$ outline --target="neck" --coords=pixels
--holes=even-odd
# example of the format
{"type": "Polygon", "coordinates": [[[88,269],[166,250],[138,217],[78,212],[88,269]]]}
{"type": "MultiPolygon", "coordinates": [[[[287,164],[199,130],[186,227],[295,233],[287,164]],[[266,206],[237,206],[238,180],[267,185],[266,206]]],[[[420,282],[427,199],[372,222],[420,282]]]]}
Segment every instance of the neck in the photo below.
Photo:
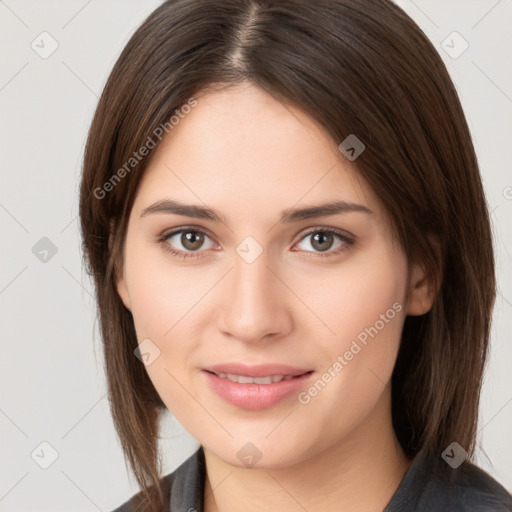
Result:
{"type": "Polygon", "coordinates": [[[391,420],[389,395],[384,397],[365,421],[356,427],[352,433],[328,449],[294,465],[282,469],[244,468],[228,464],[212,452],[204,448],[206,465],[204,512],[237,512],[242,508],[256,512],[274,510],[285,512],[303,512],[307,510],[320,510],[327,512],[343,510],[353,512],[380,512],[387,504],[398,487],[410,464],[396,439],[391,420]]]}

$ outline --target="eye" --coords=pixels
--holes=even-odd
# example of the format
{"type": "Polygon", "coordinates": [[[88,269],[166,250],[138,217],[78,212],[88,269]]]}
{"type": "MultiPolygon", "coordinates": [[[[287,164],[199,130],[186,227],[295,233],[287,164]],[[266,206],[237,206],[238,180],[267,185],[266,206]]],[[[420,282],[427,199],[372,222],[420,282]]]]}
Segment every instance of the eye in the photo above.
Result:
{"type": "Polygon", "coordinates": [[[217,246],[204,231],[198,228],[181,228],[170,233],[164,234],[159,240],[162,244],[164,249],[180,259],[195,258],[199,256],[199,254],[193,254],[203,252],[199,249],[209,249],[217,246]],[[203,247],[207,238],[212,243],[207,248],[203,247]]]}
{"type": "Polygon", "coordinates": [[[300,244],[309,239],[310,241],[301,250],[316,253],[317,256],[329,256],[347,251],[351,248],[355,241],[341,231],[332,229],[316,228],[307,233],[301,240],[300,244]],[[312,247],[312,251],[308,249],[312,247]]]}
{"type": "MultiPolygon", "coordinates": [[[[195,227],[193,228],[182,228],[163,235],[158,239],[164,249],[175,257],[182,260],[200,257],[206,250],[218,247],[207,234],[204,230],[195,227]],[[205,247],[205,241],[209,240],[210,244],[205,247]]],[[[303,247],[299,250],[318,256],[323,257],[335,255],[350,250],[355,241],[340,230],[336,230],[332,228],[314,228],[304,235],[298,245],[309,239],[311,240],[303,247]]]]}

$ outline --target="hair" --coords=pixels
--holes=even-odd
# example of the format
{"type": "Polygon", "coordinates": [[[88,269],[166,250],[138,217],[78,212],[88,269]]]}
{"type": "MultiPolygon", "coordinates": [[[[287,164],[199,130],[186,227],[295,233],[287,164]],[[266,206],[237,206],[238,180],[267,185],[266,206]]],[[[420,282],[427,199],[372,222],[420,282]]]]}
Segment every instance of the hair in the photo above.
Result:
{"type": "Polygon", "coordinates": [[[84,258],[95,285],[111,412],[122,448],[141,489],[139,506],[145,510],[161,510],[164,506],[158,439],[160,413],[167,410],[134,351],[138,345],[132,316],[118,296],[116,285],[128,220],[139,183],[154,151],[127,170],[126,164],[181,107],[203,91],[232,87],[245,81],[257,85],[278,100],[302,110],[322,126],[337,144],[353,133],[367,146],[354,164],[358,174],[377,192],[410,265],[420,264],[437,292],[432,308],[422,316],[406,316],[392,381],[392,420],[398,441],[409,459],[424,450],[437,457],[455,439],[472,457],[474,453],[480,394],[496,290],[491,225],[475,152],[459,97],[441,57],[424,33],[403,10],[388,0],[168,0],[150,14],[123,49],[105,85],[91,125],[85,149],[79,208],[84,258]],[[437,251],[431,239],[439,240],[437,251]]]}

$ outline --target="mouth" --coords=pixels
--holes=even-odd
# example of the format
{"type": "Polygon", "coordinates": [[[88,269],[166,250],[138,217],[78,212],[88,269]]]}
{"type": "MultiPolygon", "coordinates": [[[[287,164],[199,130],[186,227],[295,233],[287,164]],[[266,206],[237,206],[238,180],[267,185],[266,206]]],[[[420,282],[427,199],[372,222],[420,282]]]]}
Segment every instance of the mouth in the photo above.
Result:
{"type": "MultiPolygon", "coordinates": [[[[276,364],[272,363],[256,365],[251,365],[235,362],[230,362],[209,366],[202,369],[223,378],[228,378],[232,376],[243,378],[286,378],[299,376],[312,371],[310,368],[303,368],[280,364],[276,364]]],[[[246,381],[250,383],[253,381],[246,381]]]]}
{"type": "Polygon", "coordinates": [[[226,379],[232,382],[240,384],[256,384],[267,385],[280,382],[298,378],[304,375],[312,373],[312,370],[302,373],[294,375],[271,375],[259,377],[252,377],[252,376],[227,373],[220,372],[218,373],[206,370],[204,370],[222,379],[226,379]]]}
{"type": "Polygon", "coordinates": [[[231,405],[242,409],[255,410],[268,409],[293,396],[309,385],[313,381],[314,370],[300,369],[287,366],[269,365],[256,367],[256,366],[249,367],[236,364],[226,365],[216,367],[204,368],[202,372],[206,379],[205,384],[220,398],[231,405]]]}

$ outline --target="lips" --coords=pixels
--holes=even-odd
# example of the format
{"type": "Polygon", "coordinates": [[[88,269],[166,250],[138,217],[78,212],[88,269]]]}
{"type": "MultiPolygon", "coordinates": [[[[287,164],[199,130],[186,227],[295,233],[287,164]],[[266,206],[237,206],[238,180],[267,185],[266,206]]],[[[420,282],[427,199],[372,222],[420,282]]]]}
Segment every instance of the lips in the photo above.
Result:
{"type": "MultiPolygon", "coordinates": [[[[266,383],[250,382],[234,382],[230,379],[217,376],[217,374],[206,369],[201,372],[209,388],[224,401],[239,408],[253,410],[267,409],[276,406],[280,403],[292,398],[293,395],[297,395],[300,391],[309,385],[315,376],[315,372],[311,371],[307,372],[301,374],[302,370],[288,368],[285,372],[299,372],[299,374],[284,380],[277,382],[266,383]]],[[[283,371],[283,365],[278,368],[266,366],[265,369],[259,368],[257,372],[264,373],[279,371],[283,371]]],[[[254,372],[256,367],[246,367],[245,371],[254,372]]],[[[264,379],[266,377],[254,377],[255,380],[264,379]]],[[[236,371],[242,371],[239,365],[236,371]]]]}
{"type": "Polygon", "coordinates": [[[305,374],[312,370],[308,368],[300,368],[279,364],[248,365],[240,363],[224,363],[203,368],[204,370],[217,375],[224,374],[230,374],[240,376],[251,377],[255,378],[260,377],[266,377],[279,376],[286,377],[291,376],[293,377],[305,374]]]}

